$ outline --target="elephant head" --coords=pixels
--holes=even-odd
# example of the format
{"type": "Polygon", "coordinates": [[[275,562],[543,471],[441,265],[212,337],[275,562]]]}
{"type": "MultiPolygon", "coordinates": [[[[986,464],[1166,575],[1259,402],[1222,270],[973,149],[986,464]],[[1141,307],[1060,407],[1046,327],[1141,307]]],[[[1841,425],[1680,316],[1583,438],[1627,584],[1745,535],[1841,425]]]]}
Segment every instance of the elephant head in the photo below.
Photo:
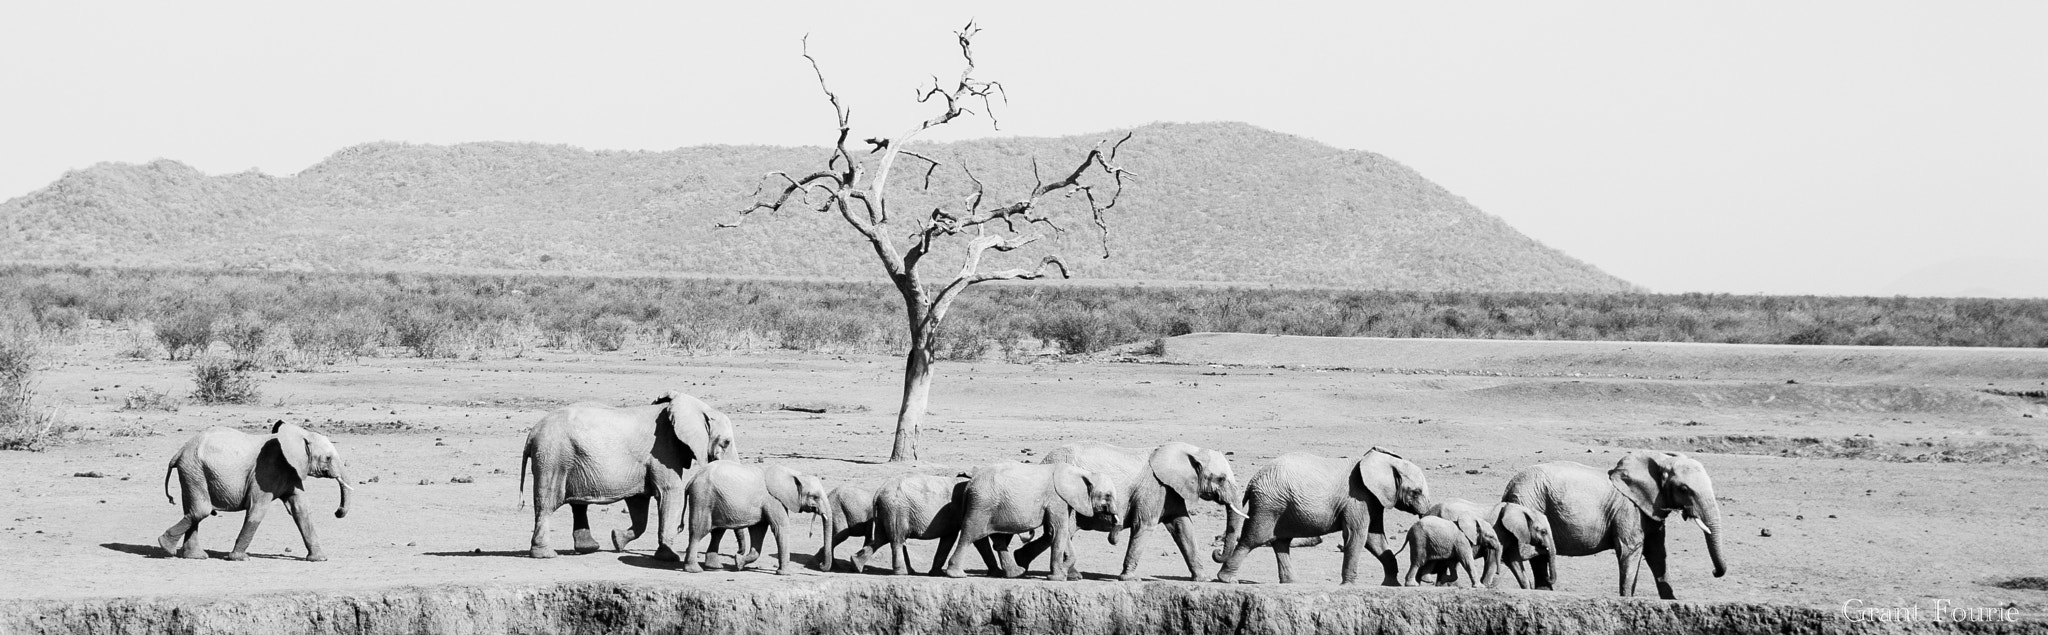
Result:
{"type": "Polygon", "coordinates": [[[791,512],[830,515],[825,504],[826,491],[821,479],[815,476],[803,474],[791,469],[779,466],[770,466],[763,472],[769,494],[791,512]]]}
{"type": "Polygon", "coordinates": [[[1421,516],[1431,505],[1427,481],[1419,467],[1395,454],[1375,446],[1359,460],[1356,467],[1356,477],[1361,485],[1384,507],[1390,507],[1421,516]]]}
{"type": "Polygon", "coordinates": [[[1241,487],[1228,461],[1222,453],[1181,443],[1174,443],[1162,447],[1151,456],[1150,467],[1155,478],[1186,502],[1204,500],[1221,504],[1240,517],[1244,514],[1240,505],[1242,497],[1241,487]]]}
{"type": "Polygon", "coordinates": [[[1524,545],[1536,547],[1537,557],[1555,555],[1555,545],[1549,520],[1544,514],[1517,503],[1504,503],[1497,504],[1490,516],[1498,534],[1502,534],[1507,544],[1513,544],[1518,556],[1524,545]]]}
{"type": "Polygon", "coordinates": [[[1623,457],[1608,474],[1616,489],[1652,522],[1661,521],[1672,510],[1678,510],[1683,517],[1698,524],[1706,535],[1706,542],[1716,577],[1724,576],[1727,569],[1722,556],[1720,543],[1721,533],[1719,510],[1711,479],[1701,463],[1677,453],[1651,451],[1635,451],[1623,457]]]}
{"type": "Polygon", "coordinates": [[[288,471],[295,475],[302,489],[304,479],[312,477],[337,479],[340,489],[340,503],[334,515],[338,518],[346,516],[352,488],[340,461],[337,448],[328,437],[306,430],[302,427],[279,420],[273,424],[272,437],[267,443],[275,447],[277,454],[281,456],[288,471]]]}
{"type": "Polygon", "coordinates": [[[694,463],[732,458],[738,456],[734,447],[735,432],[731,420],[722,412],[712,408],[700,400],[680,392],[671,391],[656,399],[652,404],[669,406],[658,415],[657,428],[666,427],[691,455],[694,463]]]}
{"type": "Polygon", "coordinates": [[[1055,478],[1054,488],[1060,498],[1077,514],[1100,519],[1113,524],[1118,522],[1117,514],[1118,506],[1116,485],[1110,477],[1080,468],[1062,464],[1055,478]]]}

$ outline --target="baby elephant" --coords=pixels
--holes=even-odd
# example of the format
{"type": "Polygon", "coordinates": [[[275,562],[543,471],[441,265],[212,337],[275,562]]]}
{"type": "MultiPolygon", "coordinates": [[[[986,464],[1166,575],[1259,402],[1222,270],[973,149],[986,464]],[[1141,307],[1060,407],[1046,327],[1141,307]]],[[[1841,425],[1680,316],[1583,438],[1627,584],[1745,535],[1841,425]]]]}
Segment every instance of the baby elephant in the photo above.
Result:
{"type": "Polygon", "coordinates": [[[1547,558],[1556,554],[1550,522],[1545,515],[1517,503],[1501,502],[1492,507],[1487,517],[1504,544],[1500,559],[1515,576],[1518,587],[1528,589],[1534,580],[1526,575],[1527,562],[1532,559],[1547,558]]]}
{"type": "MultiPolygon", "coordinates": [[[[825,490],[821,480],[781,466],[766,466],[729,461],[707,462],[688,484],[689,532],[684,570],[688,572],[702,572],[697,546],[714,530],[746,528],[750,530],[752,547],[743,551],[759,555],[767,531],[772,529],[777,543],[780,564],[778,574],[788,575],[798,568],[790,559],[789,536],[785,531],[789,515],[802,512],[818,513],[823,507],[825,490]]],[[[748,564],[748,560],[741,560],[739,567],[748,564]]]]}
{"type": "Polygon", "coordinates": [[[159,547],[182,558],[201,559],[209,557],[199,546],[196,533],[200,522],[219,511],[246,511],[244,523],[228,560],[244,561],[250,544],[273,499],[281,500],[296,522],[306,546],[306,561],[323,561],[327,559],[317,539],[310,514],[301,498],[307,477],[333,478],[340,483],[340,505],[334,516],[345,517],[352,487],[342,468],[335,445],[327,437],[279,420],[268,435],[254,435],[224,427],[209,428],[188,441],[166,467],[165,494],[175,504],[168,487],[172,471],[178,475],[184,497],[184,516],[159,538],[159,547]]]}
{"type": "Polygon", "coordinates": [[[876,516],[878,495],[874,490],[851,485],[841,485],[832,489],[826,496],[827,505],[818,513],[824,524],[825,540],[817,556],[815,564],[822,571],[832,572],[837,566],[836,549],[841,542],[854,537],[866,537],[865,543],[855,554],[851,562],[853,571],[857,573],[863,571],[867,558],[877,549],[872,530],[876,516]]]}
{"type": "Polygon", "coordinates": [[[1419,586],[1421,576],[1427,573],[1436,575],[1438,586],[1450,585],[1454,579],[1451,575],[1453,566],[1462,567],[1468,585],[1475,588],[1481,587],[1481,577],[1475,573],[1473,562],[1476,546],[1474,537],[1469,537],[1458,523],[1435,516],[1423,516],[1410,528],[1407,537],[1411,563],[1405,584],[1409,586],[1419,586]]]}

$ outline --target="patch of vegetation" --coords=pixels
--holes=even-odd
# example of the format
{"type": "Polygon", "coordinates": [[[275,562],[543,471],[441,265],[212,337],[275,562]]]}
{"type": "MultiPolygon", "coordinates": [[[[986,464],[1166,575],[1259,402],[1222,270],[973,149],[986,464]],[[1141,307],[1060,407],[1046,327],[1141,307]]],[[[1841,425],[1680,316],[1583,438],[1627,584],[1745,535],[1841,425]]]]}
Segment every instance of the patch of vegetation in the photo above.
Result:
{"type": "Polygon", "coordinates": [[[2036,576],[2024,576],[1997,582],[1994,586],[2005,589],[2018,590],[2048,591],[2048,577],[2036,576]]]}
{"type": "Polygon", "coordinates": [[[257,404],[260,399],[256,364],[248,359],[211,357],[199,361],[194,368],[195,389],[191,397],[201,404],[257,404]]]}
{"type": "Polygon", "coordinates": [[[1792,437],[1765,435],[1706,435],[1638,438],[1594,439],[1600,445],[1699,453],[1756,455],[1795,458],[1835,458],[1908,463],[1972,463],[2039,464],[2048,463],[2048,447],[2030,443],[1995,441],[1962,441],[1945,438],[1887,442],[1865,434],[1841,438],[1792,437]]]}
{"type": "Polygon", "coordinates": [[[32,326],[0,322],[0,450],[22,450],[39,451],[60,440],[68,429],[60,424],[54,412],[34,400],[36,364],[44,349],[38,330],[32,326]]]}
{"type": "MultiPolygon", "coordinates": [[[[610,350],[649,346],[696,352],[759,348],[901,354],[909,345],[896,291],[885,283],[510,274],[315,273],[0,265],[0,306],[71,307],[90,319],[154,324],[153,337],[175,359],[191,359],[216,340],[240,352],[256,346],[289,348],[310,366],[375,353],[381,346],[402,346],[425,358],[517,356],[534,347],[610,350]]],[[[1054,352],[1080,355],[1197,331],[1294,335],[1748,343],[1871,344],[1870,329],[1882,329],[1886,345],[2039,347],[2048,343],[2048,300],[1868,298],[1702,294],[1476,293],[1234,287],[1087,286],[1041,283],[991,286],[960,298],[942,329],[936,358],[964,360],[1054,352]]]]}
{"type": "Polygon", "coordinates": [[[182,404],[182,399],[173,394],[156,390],[148,387],[142,387],[133,391],[125,397],[121,409],[123,411],[150,411],[177,412],[182,404]]]}

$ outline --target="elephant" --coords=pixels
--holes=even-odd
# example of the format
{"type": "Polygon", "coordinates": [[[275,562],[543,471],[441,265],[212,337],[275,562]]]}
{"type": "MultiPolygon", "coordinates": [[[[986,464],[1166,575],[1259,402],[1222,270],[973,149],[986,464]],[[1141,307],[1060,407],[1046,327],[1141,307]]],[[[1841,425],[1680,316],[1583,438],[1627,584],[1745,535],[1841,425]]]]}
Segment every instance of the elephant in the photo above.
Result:
{"type": "MultiPolygon", "coordinates": [[[[954,477],[919,474],[906,474],[891,479],[878,490],[875,508],[876,525],[862,554],[871,553],[875,549],[888,548],[891,555],[891,573],[898,575],[908,574],[912,568],[907,545],[908,540],[939,540],[929,575],[941,575],[959,537],[969,481],[954,477]]],[[[989,571],[998,571],[1000,565],[988,541],[974,543],[989,571]]],[[[856,558],[856,570],[861,561],[856,558]]]]}
{"type": "Polygon", "coordinates": [[[1373,447],[1358,459],[1332,459],[1305,453],[1284,454],[1255,474],[1245,487],[1244,504],[1248,516],[1239,532],[1226,531],[1223,547],[1213,557],[1224,565],[1215,577],[1218,582],[1235,582],[1244,558],[1255,548],[1269,545],[1274,551],[1281,583],[1294,582],[1290,561],[1291,539],[1314,537],[1340,531],[1344,532],[1342,584],[1354,584],[1364,555],[1370,554],[1382,562],[1385,586],[1400,586],[1396,558],[1386,545],[1385,513],[1388,507],[1419,515],[1431,506],[1426,477],[1418,466],[1384,449],[1373,447]]]}
{"type": "Polygon", "coordinates": [[[1526,575],[1526,562],[1534,558],[1554,556],[1555,548],[1549,519],[1544,515],[1518,503],[1501,502],[1494,505],[1488,512],[1487,517],[1496,534],[1505,543],[1498,559],[1514,574],[1519,588],[1529,589],[1531,580],[1526,575]]]}
{"type": "Polygon", "coordinates": [[[686,483],[700,465],[736,456],[733,424],[727,416],[693,397],[671,390],[647,406],[617,408],[590,402],[572,404],[549,413],[529,432],[521,460],[521,486],[523,490],[529,464],[534,472],[533,504],[535,516],[530,555],[535,558],[551,558],[557,554],[547,543],[550,516],[565,503],[572,507],[575,548],[580,553],[596,552],[600,547],[591,534],[586,507],[625,501],[631,520],[631,530],[616,530],[611,534],[615,551],[647,532],[649,497],[657,502],[657,559],[680,560],[672,545],[673,533],[681,526],[686,483]]]}
{"type": "Polygon", "coordinates": [[[702,571],[697,545],[716,529],[750,529],[751,545],[737,565],[742,568],[760,554],[766,532],[772,529],[778,547],[779,575],[789,575],[797,568],[790,555],[787,519],[793,513],[820,513],[824,508],[825,487],[819,479],[782,466],[750,464],[733,461],[719,461],[704,465],[688,483],[689,532],[683,570],[694,573],[702,571]]]}
{"type": "Polygon", "coordinates": [[[1452,585],[1457,579],[1453,566],[1461,568],[1470,587],[1477,588],[1483,584],[1483,578],[1475,573],[1473,563],[1478,546],[1462,524],[1437,516],[1422,516],[1409,528],[1406,538],[1411,560],[1406,586],[1419,586],[1424,573],[1435,573],[1437,586],[1452,585]]]}
{"type": "MultiPolygon", "coordinates": [[[[966,486],[960,534],[952,550],[944,575],[956,578],[965,576],[963,550],[971,543],[979,544],[995,535],[1014,535],[1042,528],[1050,536],[1052,555],[1048,579],[1055,581],[1065,581],[1071,568],[1071,542],[1078,514],[1114,525],[1121,506],[1117,498],[1119,488],[1111,477],[1069,464],[1028,464],[1005,462],[974,469],[966,486]]],[[[1017,578],[1025,572],[1004,548],[999,561],[1005,577],[1017,578]]],[[[1000,541],[1006,548],[1007,536],[1000,541]]]]}
{"type": "MultiPolygon", "coordinates": [[[[1528,467],[1509,481],[1502,501],[1520,504],[1548,518],[1555,546],[1554,555],[1585,556],[1613,549],[1620,569],[1619,595],[1630,596],[1634,594],[1636,558],[1640,555],[1648,565],[1662,600],[1676,599],[1666,577],[1665,516],[1674,509],[1703,528],[1715,578],[1725,576],[1727,569],[1720,546],[1720,514],[1711,479],[1702,463],[1678,453],[1638,450],[1623,456],[1612,469],[1606,471],[1566,460],[1528,467]]],[[[1557,579],[1551,556],[1537,556],[1533,561],[1535,583],[1538,589],[1554,588],[1557,579]]]]}
{"type": "MultiPolygon", "coordinates": [[[[1152,448],[1125,448],[1102,443],[1087,442],[1061,446],[1046,454],[1040,463],[1068,463],[1111,477],[1119,486],[1119,524],[1096,518],[1078,520],[1078,529],[1109,532],[1112,545],[1117,541],[1118,532],[1126,529],[1130,532],[1120,580],[1133,581],[1143,579],[1137,573],[1148,529],[1162,523],[1179,549],[1192,580],[1203,580],[1203,566],[1193,527],[1191,503],[1199,499],[1223,504],[1231,526],[1239,523],[1244,511],[1236,506],[1243,493],[1227,459],[1221,452],[1176,442],[1152,448]]],[[[1050,535],[1036,538],[1017,550],[1017,560],[1024,568],[1051,543],[1050,535]]]]}
{"type": "MultiPolygon", "coordinates": [[[[1462,498],[1449,498],[1436,501],[1423,515],[1450,521],[1474,546],[1474,555],[1483,561],[1482,575],[1479,581],[1483,586],[1493,587],[1502,557],[1502,544],[1495,527],[1493,506],[1484,506],[1462,498]]],[[[1456,571],[1449,571],[1450,580],[1456,580],[1456,571]]]]}
{"type": "Polygon", "coordinates": [[[829,572],[837,567],[836,548],[841,542],[856,536],[865,537],[864,544],[851,561],[853,571],[862,572],[866,559],[878,548],[873,532],[878,507],[876,490],[849,485],[834,487],[825,497],[827,505],[818,513],[824,525],[825,541],[815,559],[819,570],[829,572]]]}
{"type": "Polygon", "coordinates": [[[273,499],[281,500],[295,521],[306,547],[305,561],[325,561],[327,557],[312,525],[312,515],[302,500],[307,477],[334,478],[340,485],[340,502],[334,516],[346,517],[352,487],[344,470],[336,446],[328,437],[279,420],[268,435],[256,435],[225,427],[212,427],[191,438],[169,462],[165,476],[165,496],[175,503],[169,488],[170,475],[177,473],[184,498],[183,517],[161,535],[158,544],[164,551],[182,558],[203,559],[208,557],[196,538],[200,522],[220,511],[245,511],[244,523],[228,561],[246,560],[248,548],[273,499]]]}

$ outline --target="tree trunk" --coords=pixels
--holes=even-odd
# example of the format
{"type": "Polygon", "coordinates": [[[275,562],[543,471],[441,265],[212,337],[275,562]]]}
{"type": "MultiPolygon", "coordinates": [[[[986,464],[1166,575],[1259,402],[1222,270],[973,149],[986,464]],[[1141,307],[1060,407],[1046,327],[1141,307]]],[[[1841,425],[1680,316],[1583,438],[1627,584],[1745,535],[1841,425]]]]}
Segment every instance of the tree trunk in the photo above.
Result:
{"type": "Polygon", "coordinates": [[[904,377],[904,391],[892,450],[889,462],[917,461],[917,436],[929,402],[931,379],[931,354],[929,348],[929,333],[922,333],[914,324],[910,349],[906,356],[906,367],[904,377]]]}

